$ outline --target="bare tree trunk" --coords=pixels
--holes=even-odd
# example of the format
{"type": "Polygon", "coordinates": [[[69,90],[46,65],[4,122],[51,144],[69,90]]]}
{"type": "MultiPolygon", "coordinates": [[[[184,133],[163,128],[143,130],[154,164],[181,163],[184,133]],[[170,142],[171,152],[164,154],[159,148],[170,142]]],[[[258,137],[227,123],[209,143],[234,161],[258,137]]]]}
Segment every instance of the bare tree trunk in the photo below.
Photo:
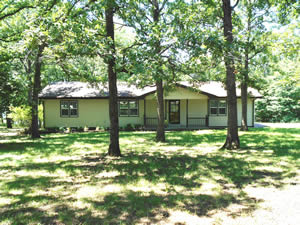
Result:
{"type": "Polygon", "coordinates": [[[248,88],[248,82],[249,64],[248,47],[246,47],[245,68],[244,74],[241,85],[241,93],[242,109],[241,131],[248,131],[247,116],[247,102],[248,94],[247,96],[248,88]]]}
{"type": "MultiPolygon", "coordinates": [[[[251,25],[251,21],[252,15],[251,4],[250,6],[249,5],[250,9],[248,16],[247,27],[247,41],[245,49],[245,62],[244,67],[243,76],[241,84],[241,93],[242,109],[241,131],[248,131],[247,114],[247,106],[248,92],[249,64],[249,47],[250,43],[251,25]]],[[[248,1],[247,4],[248,6],[248,1]]]]}
{"type": "MultiPolygon", "coordinates": [[[[164,118],[164,105],[163,86],[163,82],[161,78],[159,77],[163,74],[155,74],[157,75],[156,80],[157,104],[157,109],[158,121],[156,137],[156,141],[161,142],[165,142],[165,137],[164,118]]],[[[160,14],[159,4],[157,0],[153,0],[152,3],[154,7],[153,12],[153,19],[154,23],[158,23],[160,14]]],[[[158,55],[159,54],[161,49],[160,41],[158,40],[155,45],[155,51],[158,55]]]]}
{"type": "Polygon", "coordinates": [[[107,5],[105,11],[106,29],[106,33],[109,44],[107,45],[109,54],[108,61],[108,69],[109,91],[109,105],[110,127],[110,143],[108,153],[108,155],[113,156],[121,156],[119,144],[119,127],[118,112],[117,77],[115,69],[115,54],[114,31],[114,23],[113,21],[115,2],[111,0],[107,1],[107,5]]]}
{"type": "Polygon", "coordinates": [[[164,120],[164,106],[163,89],[163,84],[162,80],[156,82],[157,100],[158,109],[157,107],[158,118],[158,123],[157,127],[156,140],[159,142],[165,142],[165,137],[164,120]]]}
{"type": "Polygon", "coordinates": [[[228,120],[227,137],[223,148],[230,149],[236,149],[240,147],[240,143],[238,134],[237,115],[237,106],[236,89],[233,56],[231,52],[230,46],[233,42],[232,25],[232,14],[231,16],[232,9],[230,4],[230,0],[223,0],[223,11],[224,15],[223,19],[224,25],[224,36],[226,40],[225,64],[226,68],[226,83],[227,93],[228,115],[228,120]]]}
{"type": "Polygon", "coordinates": [[[8,115],[10,114],[10,109],[8,106],[6,113],[6,124],[7,128],[12,128],[13,121],[12,120],[8,115]]]}
{"type": "Polygon", "coordinates": [[[6,120],[7,128],[12,128],[12,119],[7,117],[6,120]]]}
{"type": "Polygon", "coordinates": [[[42,60],[42,56],[44,49],[46,46],[46,44],[42,44],[40,45],[39,45],[37,54],[35,62],[34,81],[33,83],[32,100],[32,108],[31,112],[32,116],[31,129],[31,137],[34,138],[40,138],[39,130],[38,117],[38,94],[40,90],[41,84],[41,72],[42,60]]]}

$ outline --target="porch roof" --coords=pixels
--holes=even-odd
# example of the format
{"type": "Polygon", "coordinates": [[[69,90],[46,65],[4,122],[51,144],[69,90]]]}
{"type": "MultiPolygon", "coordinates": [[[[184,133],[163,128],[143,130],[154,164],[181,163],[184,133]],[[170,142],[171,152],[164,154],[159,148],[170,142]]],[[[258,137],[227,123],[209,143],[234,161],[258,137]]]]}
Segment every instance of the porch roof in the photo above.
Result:
{"type": "MultiPolygon", "coordinates": [[[[99,84],[92,84],[81,82],[56,82],[46,86],[39,95],[39,99],[64,99],[68,98],[73,99],[84,98],[82,99],[97,98],[108,98],[109,95],[107,85],[99,84]]],[[[211,97],[222,98],[227,96],[226,90],[221,82],[212,81],[208,82],[202,82],[196,83],[184,82],[180,82],[175,85],[190,89],[193,91],[202,93],[211,97]]],[[[143,98],[147,95],[154,93],[156,89],[155,86],[147,86],[143,88],[139,88],[134,85],[131,85],[125,82],[118,82],[117,86],[118,88],[118,94],[119,98],[143,98]]],[[[248,88],[248,92],[250,97],[258,98],[263,96],[256,90],[252,88],[248,88]]],[[[237,88],[237,97],[241,97],[241,92],[240,88],[237,88]]]]}

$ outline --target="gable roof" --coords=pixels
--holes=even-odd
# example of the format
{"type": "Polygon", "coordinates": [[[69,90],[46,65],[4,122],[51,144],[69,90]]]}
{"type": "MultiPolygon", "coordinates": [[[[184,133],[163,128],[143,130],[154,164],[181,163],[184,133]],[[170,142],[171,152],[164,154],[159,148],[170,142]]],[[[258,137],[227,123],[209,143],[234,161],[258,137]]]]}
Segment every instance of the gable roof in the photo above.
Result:
{"type": "MultiPolygon", "coordinates": [[[[222,82],[214,81],[210,81],[208,82],[199,82],[191,84],[192,83],[186,82],[180,82],[180,84],[186,87],[189,87],[196,90],[196,91],[199,90],[203,93],[205,94],[205,93],[219,98],[223,98],[227,97],[227,89],[226,91],[225,86],[222,82]]],[[[259,98],[263,96],[255,89],[250,87],[248,87],[248,88],[248,96],[250,97],[259,98]]],[[[241,97],[241,90],[240,88],[236,88],[236,95],[237,97],[241,97]]]]}
{"type": "MultiPolygon", "coordinates": [[[[70,98],[68,99],[93,98],[108,98],[109,94],[107,86],[100,85],[92,85],[88,83],[80,82],[56,82],[46,86],[39,95],[39,99],[63,99],[70,98]]],[[[222,82],[211,81],[210,82],[194,83],[194,84],[187,82],[179,82],[177,85],[181,87],[190,89],[197,92],[213,97],[222,98],[227,96],[227,93],[222,82]]],[[[155,93],[156,88],[154,87],[147,86],[143,88],[138,88],[134,85],[131,85],[125,82],[118,82],[117,86],[118,88],[118,96],[121,98],[142,98],[149,94],[155,93]]],[[[262,96],[258,91],[252,88],[248,88],[248,92],[250,97],[258,98],[262,96]]],[[[241,97],[241,90],[237,87],[237,97],[241,97]]]]}

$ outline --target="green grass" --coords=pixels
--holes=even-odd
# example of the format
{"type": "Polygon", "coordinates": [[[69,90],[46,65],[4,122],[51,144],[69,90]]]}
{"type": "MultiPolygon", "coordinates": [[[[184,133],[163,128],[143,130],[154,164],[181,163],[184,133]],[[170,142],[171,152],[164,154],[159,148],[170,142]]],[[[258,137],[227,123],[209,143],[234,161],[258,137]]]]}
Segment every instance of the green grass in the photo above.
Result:
{"type": "Polygon", "coordinates": [[[271,187],[279,189],[296,181],[300,165],[300,129],[252,129],[248,132],[240,132],[241,150],[235,151],[219,150],[225,140],[226,130],[213,130],[166,132],[167,143],[155,143],[155,132],[120,132],[120,143],[123,157],[119,158],[106,157],[110,135],[104,132],[100,132],[44,135],[41,140],[33,140],[26,136],[8,136],[6,128],[0,127],[0,136],[0,224],[145,224],[149,223],[156,224],[167,220],[173,212],[181,212],[198,217],[208,216],[217,211],[223,211],[233,205],[239,205],[242,209],[231,215],[235,217],[250,213],[259,207],[261,200],[248,196],[244,189],[248,187],[271,187]]]}

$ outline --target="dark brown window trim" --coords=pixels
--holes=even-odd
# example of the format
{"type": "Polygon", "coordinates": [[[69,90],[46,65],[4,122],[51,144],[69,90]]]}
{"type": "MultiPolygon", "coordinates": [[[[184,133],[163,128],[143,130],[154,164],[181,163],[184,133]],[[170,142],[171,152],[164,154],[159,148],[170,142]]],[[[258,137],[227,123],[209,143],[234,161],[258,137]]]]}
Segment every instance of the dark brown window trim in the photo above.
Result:
{"type": "Polygon", "coordinates": [[[222,99],[218,98],[212,98],[214,99],[209,99],[208,110],[209,116],[216,117],[218,117],[227,116],[227,112],[228,108],[227,104],[227,100],[223,98],[222,99]],[[219,114],[219,101],[225,101],[226,105],[225,114],[219,114]],[[211,101],[213,100],[218,102],[217,109],[217,114],[211,114],[211,101]]]}
{"type": "Polygon", "coordinates": [[[172,100],[174,99],[170,100],[168,100],[168,104],[169,104],[168,108],[169,112],[168,110],[169,117],[168,115],[169,123],[172,124],[180,124],[181,122],[181,107],[180,109],[181,105],[180,99],[174,100],[176,99],[172,100]],[[170,120],[170,116],[171,108],[170,110],[171,104],[171,102],[177,102],[175,101],[179,101],[178,105],[179,109],[178,107],[179,111],[178,113],[179,115],[179,122],[177,123],[171,123],[170,120]]]}
{"type": "Polygon", "coordinates": [[[78,100],[60,100],[60,117],[63,118],[78,118],[79,116],[79,107],[78,100]],[[69,111],[68,115],[62,115],[62,102],[76,102],[77,104],[77,115],[73,116],[73,114],[71,117],[70,112],[70,108],[67,110],[69,111]]]}
{"type": "Polygon", "coordinates": [[[118,102],[118,111],[119,117],[139,117],[139,100],[137,99],[119,99],[118,102]],[[126,115],[120,115],[120,101],[127,101],[127,102],[131,101],[135,101],[137,105],[137,115],[129,115],[129,109],[130,111],[129,104],[128,105],[128,114],[126,115]]]}

